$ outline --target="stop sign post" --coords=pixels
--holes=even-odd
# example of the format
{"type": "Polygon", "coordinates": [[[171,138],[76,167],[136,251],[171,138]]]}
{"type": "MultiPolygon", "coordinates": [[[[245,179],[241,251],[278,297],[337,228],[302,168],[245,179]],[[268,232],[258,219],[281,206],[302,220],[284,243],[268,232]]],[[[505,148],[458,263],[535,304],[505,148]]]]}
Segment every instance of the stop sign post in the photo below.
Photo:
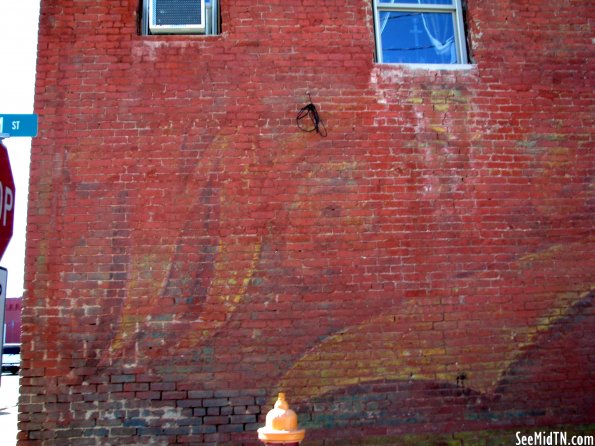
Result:
{"type": "Polygon", "coordinates": [[[2,257],[11,239],[13,232],[14,211],[15,197],[15,186],[11,168],[7,148],[2,144],[0,138],[0,258],[2,257]]]}

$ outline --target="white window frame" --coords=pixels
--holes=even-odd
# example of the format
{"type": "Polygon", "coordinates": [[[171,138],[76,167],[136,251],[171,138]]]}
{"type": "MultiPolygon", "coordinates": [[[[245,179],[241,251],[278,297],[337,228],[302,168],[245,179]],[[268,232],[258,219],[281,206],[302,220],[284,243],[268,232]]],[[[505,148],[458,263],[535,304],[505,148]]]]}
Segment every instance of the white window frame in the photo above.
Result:
{"type": "Polygon", "coordinates": [[[206,6],[202,8],[203,14],[201,21],[201,25],[192,24],[186,25],[173,25],[161,26],[151,23],[153,12],[153,5],[155,0],[142,0],[141,29],[141,35],[160,34],[167,34],[180,35],[185,34],[214,35],[219,34],[219,0],[202,0],[206,6]]]}
{"type": "MultiPolygon", "coordinates": [[[[438,4],[421,4],[392,2],[379,0],[373,0],[373,8],[376,49],[376,61],[383,64],[383,58],[381,34],[379,25],[380,21],[380,12],[391,12],[395,11],[420,13],[429,12],[435,12],[442,13],[447,12],[452,14],[454,18],[454,36],[456,48],[457,60],[456,64],[445,64],[449,66],[468,64],[468,60],[463,13],[463,9],[461,0],[453,0],[452,5],[438,4]]],[[[415,63],[411,62],[406,64],[424,65],[422,63],[415,63]]]]}

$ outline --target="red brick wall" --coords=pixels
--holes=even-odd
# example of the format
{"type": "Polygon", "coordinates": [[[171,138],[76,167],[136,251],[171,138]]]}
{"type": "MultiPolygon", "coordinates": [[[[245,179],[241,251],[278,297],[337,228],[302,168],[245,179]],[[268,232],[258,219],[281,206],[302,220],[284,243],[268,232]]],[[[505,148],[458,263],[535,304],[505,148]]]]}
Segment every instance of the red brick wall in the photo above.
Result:
{"type": "Polygon", "coordinates": [[[384,444],[475,444],[496,437],[509,444],[516,430],[557,426],[580,430],[595,422],[594,197],[592,8],[589,1],[466,1],[470,49],[475,64],[464,70],[429,70],[375,64],[371,1],[221,0],[223,34],[209,37],[138,36],[136,1],[42,0],[36,102],[41,132],[33,143],[23,328],[23,359],[19,445],[256,444],[256,430],[279,390],[285,391],[308,431],[306,445],[384,444]],[[328,129],[328,137],[299,131],[294,120],[309,91],[328,129]]]}

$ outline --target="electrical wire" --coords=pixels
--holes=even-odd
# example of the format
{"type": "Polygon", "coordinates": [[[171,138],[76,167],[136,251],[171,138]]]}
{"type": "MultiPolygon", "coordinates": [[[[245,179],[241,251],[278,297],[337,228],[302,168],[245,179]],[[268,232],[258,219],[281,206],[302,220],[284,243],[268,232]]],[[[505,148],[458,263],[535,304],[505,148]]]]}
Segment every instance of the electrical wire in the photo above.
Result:
{"type": "Polygon", "coordinates": [[[327,135],[327,131],[322,119],[321,119],[315,106],[311,100],[310,94],[307,94],[311,102],[299,110],[296,120],[297,125],[302,131],[309,132],[314,132],[314,131],[324,137],[328,136],[327,135]]]}

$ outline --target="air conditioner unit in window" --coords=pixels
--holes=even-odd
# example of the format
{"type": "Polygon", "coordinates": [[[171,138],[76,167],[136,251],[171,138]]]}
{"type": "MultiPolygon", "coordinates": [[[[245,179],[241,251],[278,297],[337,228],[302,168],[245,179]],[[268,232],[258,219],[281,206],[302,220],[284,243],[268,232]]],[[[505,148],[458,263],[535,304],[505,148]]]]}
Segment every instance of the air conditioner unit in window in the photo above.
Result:
{"type": "Polygon", "coordinates": [[[149,0],[149,29],[151,34],[180,34],[184,33],[195,34],[205,33],[207,29],[206,21],[207,17],[205,5],[205,0],[149,0]]]}

